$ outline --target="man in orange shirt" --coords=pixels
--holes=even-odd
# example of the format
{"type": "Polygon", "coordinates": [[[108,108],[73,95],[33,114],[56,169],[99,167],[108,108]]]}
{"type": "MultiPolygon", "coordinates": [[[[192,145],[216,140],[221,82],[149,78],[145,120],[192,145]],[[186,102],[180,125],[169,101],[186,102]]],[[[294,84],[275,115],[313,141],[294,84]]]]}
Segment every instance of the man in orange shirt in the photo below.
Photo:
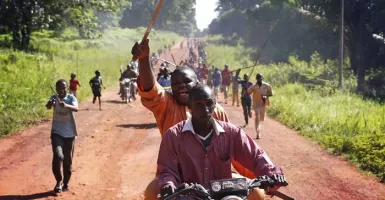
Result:
{"type": "Polygon", "coordinates": [[[273,95],[273,91],[271,87],[268,83],[261,81],[263,80],[263,76],[260,72],[256,75],[257,83],[250,88],[249,87],[247,91],[248,95],[253,94],[253,106],[255,110],[255,126],[257,134],[257,139],[260,139],[262,124],[266,115],[266,108],[270,106],[269,97],[273,95]]]}
{"type": "MultiPolygon", "coordinates": [[[[171,77],[171,92],[168,92],[155,81],[154,73],[149,60],[149,41],[147,40],[141,44],[136,43],[132,49],[132,54],[139,59],[139,69],[138,86],[142,104],[154,114],[160,133],[163,136],[168,129],[178,123],[189,118],[191,116],[188,108],[188,99],[190,90],[198,83],[198,80],[195,71],[188,67],[179,67],[174,70],[171,77]]],[[[216,103],[213,114],[213,117],[218,120],[228,122],[229,120],[222,106],[216,103]]],[[[157,199],[157,193],[158,193],[155,180],[147,187],[145,194],[145,199],[157,199]]],[[[253,179],[255,175],[237,162],[233,161],[232,163],[234,167],[240,174],[253,179]]]]}

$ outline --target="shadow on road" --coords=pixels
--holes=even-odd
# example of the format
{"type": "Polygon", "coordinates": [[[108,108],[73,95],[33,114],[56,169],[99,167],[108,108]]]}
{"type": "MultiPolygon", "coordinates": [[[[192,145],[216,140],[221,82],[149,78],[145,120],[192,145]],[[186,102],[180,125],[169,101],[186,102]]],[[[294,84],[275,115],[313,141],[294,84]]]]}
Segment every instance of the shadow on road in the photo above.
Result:
{"type": "Polygon", "coordinates": [[[53,197],[57,196],[55,192],[51,191],[49,191],[45,192],[39,193],[27,195],[7,195],[1,196],[0,194],[0,199],[3,200],[25,200],[38,199],[42,199],[48,197],[53,197]]]}
{"type": "Polygon", "coordinates": [[[108,100],[105,102],[109,103],[116,104],[128,104],[124,101],[120,100],[108,100]]]}
{"type": "Polygon", "coordinates": [[[157,128],[157,124],[155,123],[149,123],[145,124],[125,124],[117,125],[117,127],[126,128],[142,129],[148,129],[157,128]]]}

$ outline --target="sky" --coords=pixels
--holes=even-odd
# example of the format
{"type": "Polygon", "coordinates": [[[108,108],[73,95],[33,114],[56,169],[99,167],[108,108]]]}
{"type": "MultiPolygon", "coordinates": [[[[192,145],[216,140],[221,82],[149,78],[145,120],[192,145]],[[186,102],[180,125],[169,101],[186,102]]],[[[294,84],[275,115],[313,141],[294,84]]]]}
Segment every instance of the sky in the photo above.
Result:
{"type": "Polygon", "coordinates": [[[218,13],[214,11],[216,7],[217,0],[196,0],[196,19],[198,28],[201,30],[208,27],[212,20],[217,17],[218,13]]]}

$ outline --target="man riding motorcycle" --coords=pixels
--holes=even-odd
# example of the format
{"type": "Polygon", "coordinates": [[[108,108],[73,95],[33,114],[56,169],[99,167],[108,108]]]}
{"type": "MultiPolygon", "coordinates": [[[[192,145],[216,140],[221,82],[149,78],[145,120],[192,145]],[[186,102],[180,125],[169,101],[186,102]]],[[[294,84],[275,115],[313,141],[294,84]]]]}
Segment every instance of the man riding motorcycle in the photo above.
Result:
{"type": "Polygon", "coordinates": [[[151,62],[152,66],[155,66],[158,62],[158,58],[155,52],[153,52],[151,56],[151,62]]]}
{"type": "MultiPolygon", "coordinates": [[[[138,78],[138,74],[135,70],[135,67],[133,65],[129,64],[128,63],[127,68],[123,73],[121,71],[121,80],[124,80],[125,79],[136,80],[137,76],[138,78]]],[[[122,84],[122,81],[121,81],[120,88],[120,93],[123,100],[124,87],[124,84],[122,84]]],[[[132,84],[133,84],[133,88],[135,92],[134,94],[138,93],[137,92],[137,86],[136,81],[133,81],[132,84]]],[[[135,94],[134,97],[135,99],[135,94]]]]}

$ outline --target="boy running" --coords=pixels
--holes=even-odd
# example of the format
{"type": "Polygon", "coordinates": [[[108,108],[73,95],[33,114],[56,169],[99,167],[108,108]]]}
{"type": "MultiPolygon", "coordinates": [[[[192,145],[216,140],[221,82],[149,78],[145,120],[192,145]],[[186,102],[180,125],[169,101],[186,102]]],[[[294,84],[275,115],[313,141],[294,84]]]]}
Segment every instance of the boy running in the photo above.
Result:
{"type": "Polygon", "coordinates": [[[80,82],[76,79],[76,75],[75,73],[71,73],[70,86],[69,90],[70,94],[75,95],[73,96],[77,97],[77,92],[78,86],[81,87],[80,82]]]}
{"type": "Polygon", "coordinates": [[[101,74],[99,70],[96,70],[95,73],[96,76],[92,78],[89,82],[90,86],[91,86],[93,95],[94,95],[93,100],[93,104],[95,103],[96,99],[97,98],[98,98],[99,104],[99,110],[103,110],[101,108],[101,87],[102,85],[105,90],[105,87],[102,82],[102,79],[101,74]]]}
{"type": "Polygon", "coordinates": [[[61,79],[56,82],[56,90],[57,94],[54,94],[49,100],[46,105],[47,110],[53,108],[53,117],[51,133],[51,140],[53,152],[52,170],[55,177],[57,183],[54,188],[55,192],[67,191],[69,189],[68,185],[72,172],[71,173],[73,155],[74,149],[74,140],[77,135],[75,119],[73,112],[78,112],[78,103],[76,97],[70,94],[67,94],[67,89],[68,85],[66,81],[61,79]],[[61,167],[63,164],[63,177],[61,171],[61,167]]]}

